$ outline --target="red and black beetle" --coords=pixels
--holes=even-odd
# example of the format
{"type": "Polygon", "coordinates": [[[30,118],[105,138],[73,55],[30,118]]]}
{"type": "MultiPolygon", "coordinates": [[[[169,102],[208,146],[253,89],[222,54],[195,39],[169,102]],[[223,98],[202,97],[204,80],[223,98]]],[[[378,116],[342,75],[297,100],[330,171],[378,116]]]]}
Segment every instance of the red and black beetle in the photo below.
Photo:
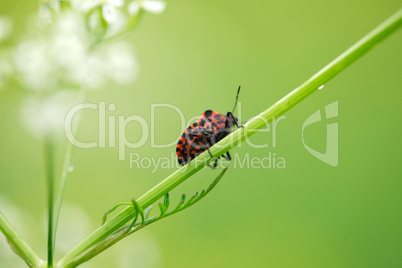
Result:
{"type": "MultiPolygon", "coordinates": [[[[181,166],[189,163],[193,159],[206,150],[208,150],[209,154],[213,157],[208,148],[218,142],[231,133],[231,128],[235,125],[239,128],[238,120],[233,114],[237,105],[238,98],[240,90],[240,85],[237,92],[234,108],[233,108],[232,112],[228,112],[224,115],[211,110],[206,110],[198,120],[186,129],[179,139],[176,149],[176,153],[178,157],[178,161],[181,166]]],[[[228,151],[226,154],[221,156],[229,161],[232,159],[228,151]]],[[[215,160],[213,167],[214,169],[217,165],[219,157],[215,160]]]]}

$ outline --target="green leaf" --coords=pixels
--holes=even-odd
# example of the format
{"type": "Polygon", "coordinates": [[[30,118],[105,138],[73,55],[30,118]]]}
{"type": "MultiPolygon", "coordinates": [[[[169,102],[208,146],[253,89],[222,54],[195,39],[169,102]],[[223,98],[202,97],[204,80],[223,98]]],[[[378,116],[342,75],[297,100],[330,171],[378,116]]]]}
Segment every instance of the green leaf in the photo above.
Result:
{"type": "Polygon", "coordinates": [[[175,209],[166,213],[165,217],[173,214],[183,210],[187,208],[196,203],[207,195],[217,184],[221,179],[226,172],[229,167],[226,167],[215,179],[209,186],[206,191],[204,190],[202,191],[200,195],[198,195],[198,192],[193,196],[185,203],[185,197],[186,197],[185,193],[183,193],[180,199],[179,203],[175,209]]]}
{"type": "Polygon", "coordinates": [[[103,217],[102,216],[101,226],[106,222],[107,216],[118,208],[118,207],[123,206],[131,206],[132,204],[133,203],[122,202],[124,203],[120,203],[116,205],[111,209],[106,211],[103,217]]]}
{"type": "Polygon", "coordinates": [[[166,212],[167,210],[166,206],[160,203],[158,204],[160,209],[160,214],[159,218],[162,218],[166,212]]]}
{"type": "Polygon", "coordinates": [[[166,193],[164,199],[164,205],[166,208],[167,210],[169,207],[170,202],[169,197],[169,193],[166,193]]]}
{"type": "Polygon", "coordinates": [[[141,215],[142,219],[142,221],[141,226],[144,222],[144,218],[145,218],[143,209],[142,208],[135,199],[132,199],[132,204],[135,210],[135,216],[132,222],[127,229],[125,233],[126,234],[128,234],[135,225],[139,215],[141,215]]]}
{"type": "Polygon", "coordinates": [[[151,211],[153,207],[151,204],[150,206],[145,209],[144,212],[145,216],[145,220],[147,220],[151,211]]]}
{"type": "Polygon", "coordinates": [[[181,208],[182,207],[183,207],[185,203],[186,195],[187,194],[183,193],[177,206],[176,207],[172,212],[174,211],[175,212],[179,211],[181,208]]]}
{"type": "Polygon", "coordinates": [[[197,198],[198,194],[198,192],[196,192],[196,194],[190,198],[187,202],[181,209],[181,210],[185,208],[190,206],[197,198]]]}
{"type": "MultiPolygon", "coordinates": [[[[148,216],[151,210],[152,206],[148,207],[145,211],[145,222],[138,224],[136,223],[138,216],[137,212],[136,214],[133,221],[130,225],[125,234],[131,234],[138,230],[132,228],[142,225],[148,225],[161,219],[174,214],[187,208],[194,204],[204,197],[213,189],[220,180],[225,173],[229,167],[226,167],[211,184],[206,191],[204,189],[199,196],[197,192],[194,196],[193,196],[185,203],[186,198],[186,194],[184,192],[181,196],[178,204],[175,209],[168,212],[167,211],[170,203],[168,194],[166,194],[164,199],[164,203],[159,203],[158,206],[160,210],[160,215],[151,217],[153,218],[148,219],[148,216]]],[[[134,206],[139,205],[136,201],[132,205],[134,206]]],[[[138,211],[140,211],[140,208],[138,208],[138,211]]]]}

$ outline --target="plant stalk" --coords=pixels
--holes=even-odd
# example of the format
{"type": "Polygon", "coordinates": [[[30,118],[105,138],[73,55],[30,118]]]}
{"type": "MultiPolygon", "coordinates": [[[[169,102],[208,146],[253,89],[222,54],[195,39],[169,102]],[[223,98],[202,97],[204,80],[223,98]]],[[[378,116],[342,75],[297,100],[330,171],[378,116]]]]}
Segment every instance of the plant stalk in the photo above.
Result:
{"type": "MultiPolygon", "coordinates": [[[[213,156],[220,156],[266,126],[276,118],[283,114],[306,98],[323,85],[349,66],[377,44],[399,28],[402,24],[402,9],[401,9],[356,43],[301,85],[250,121],[244,125],[244,127],[236,130],[225,138],[209,149],[213,156]]],[[[205,151],[188,164],[176,171],[137,200],[144,209],[155,202],[160,198],[211,162],[217,157],[211,158],[209,154],[205,151]]],[[[104,225],[98,229],[78,245],[70,252],[58,263],[58,267],[76,267],[75,258],[89,248],[101,242],[135,216],[135,210],[131,207],[124,210],[104,225]]],[[[96,256],[96,252],[85,252],[96,256]]]]}
{"type": "Polygon", "coordinates": [[[7,241],[14,252],[24,260],[29,267],[45,267],[45,261],[41,260],[32,249],[24,240],[7,220],[4,215],[0,211],[0,230],[4,235],[6,237],[7,241]]]}
{"type": "Polygon", "coordinates": [[[45,150],[46,172],[46,176],[48,191],[48,230],[47,253],[47,267],[52,268],[53,266],[54,238],[53,240],[54,232],[54,145],[53,141],[49,136],[45,136],[45,150]]]}
{"type": "MultiPolygon", "coordinates": [[[[72,166],[72,156],[74,148],[73,143],[68,143],[67,146],[64,162],[61,174],[60,181],[59,190],[58,192],[54,215],[54,224],[53,245],[54,248],[56,244],[56,239],[58,227],[58,223],[60,215],[62,202],[68,177],[68,174],[73,170],[69,170],[72,166]]],[[[72,126],[72,132],[76,135],[82,119],[82,115],[78,113],[76,123],[72,126]]],[[[86,90],[81,89],[79,97],[79,102],[84,102],[86,97],[86,90]]]]}

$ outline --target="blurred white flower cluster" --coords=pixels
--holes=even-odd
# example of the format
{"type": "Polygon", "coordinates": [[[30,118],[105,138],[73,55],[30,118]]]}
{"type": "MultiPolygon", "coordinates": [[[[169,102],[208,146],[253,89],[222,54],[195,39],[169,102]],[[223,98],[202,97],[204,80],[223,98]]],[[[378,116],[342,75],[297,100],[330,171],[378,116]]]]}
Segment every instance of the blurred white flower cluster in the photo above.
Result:
{"type": "Polygon", "coordinates": [[[22,116],[31,130],[36,133],[62,132],[64,124],[64,116],[72,106],[78,102],[77,98],[79,90],[93,90],[105,85],[125,84],[131,82],[137,76],[138,69],[132,47],[128,42],[103,42],[130,30],[134,27],[143,9],[156,13],[162,12],[165,7],[165,2],[148,0],[138,1],[110,0],[81,0],[63,1],[53,0],[41,6],[38,18],[34,19],[30,24],[27,32],[19,43],[1,49],[1,42],[7,39],[11,32],[12,23],[8,18],[0,17],[0,88],[21,88],[27,95],[22,116]]]}
{"type": "Polygon", "coordinates": [[[2,16],[0,16],[0,42],[5,39],[10,35],[12,28],[12,22],[9,18],[2,16]]]}
{"type": "MultiPolygon", "coordinates": [[[[162,12],[166,7],[166,3],[161,0],[72,0],[67,2],[74,9],[88,14],[89,24],[91,30],[99,33],[103,31],[104,37],[109,38],[115,36],[130,30],[136,23],[141,12],[142,11],[158,14],[162,12]]],[[[60,8],[56,6],[52,10],[57,10],[60,8]]],[[[65,3],[66,1],[58,3],[65,3]]]]}
{"type": "Polygon", "coordinates": [[[59,16],[57,20],[50,24],[46,25],[44,30],[42,25],[41,30],[31,31],[12,51],[12,62],[15,73],[20,80],[24,88],[39,91],[50,91],[59,90],[62,88],[77,88],[94,89],[109,81],[120,84],[129,82],[136,77],[137,68],[132,49],[128,43],[111,43],[92,50],[89,37],[86,32],[85,25],[80,15],[76,13],[66,13],[59,16]]]}

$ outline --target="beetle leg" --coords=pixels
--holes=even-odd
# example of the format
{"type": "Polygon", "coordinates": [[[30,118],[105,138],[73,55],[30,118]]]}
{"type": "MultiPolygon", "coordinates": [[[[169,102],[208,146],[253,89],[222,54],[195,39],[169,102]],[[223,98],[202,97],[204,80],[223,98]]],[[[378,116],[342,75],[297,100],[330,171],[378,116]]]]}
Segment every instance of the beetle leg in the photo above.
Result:
{"type": "Polygon", "coordinates": [[[204,133],[208,135],[210,135],[214,134],[214,131],[207,129],[203,128],[202,131],[204,133]]]}
{"type": "Polygon", "coordinates": [[[245,127],[243,125],[239,125],[236,119],[235,118],[235,117],[232,112],[228,111],[230,112],[227,112],[227,117],[232,119],[235,124],[237,127],[237,128],[241,128],[245,127]]]}
{"type": "Polygon", "coordinates": [[[210,151],[209,148],[210,147],[208,142],[206,138],[206,134],[204,128],[202,132],[204,142],[207,147],[208,152],[212,158],[213,156],[210,151]]]}
{"type": "Polygon", "coordinates": [[[213,145],[218,142],[229,134],[229,132],[223,131],[219,132],[215,132],[211,139],[211,144],[213,145]]]}
{"type": "Polygon", "coordinates": [[[231,161],[231,157],[229,153],[230,152],[226,152],[226,156],[224,155],[221,156],[228,161],[231,161]]]}
{"type": "Polygon", "coordinates": [[[217,167],[218,161],[218,157],[217,160],[216,158],[212,167],[209,163],[208,166],[213,169],[215,169],[217,167]]]}

